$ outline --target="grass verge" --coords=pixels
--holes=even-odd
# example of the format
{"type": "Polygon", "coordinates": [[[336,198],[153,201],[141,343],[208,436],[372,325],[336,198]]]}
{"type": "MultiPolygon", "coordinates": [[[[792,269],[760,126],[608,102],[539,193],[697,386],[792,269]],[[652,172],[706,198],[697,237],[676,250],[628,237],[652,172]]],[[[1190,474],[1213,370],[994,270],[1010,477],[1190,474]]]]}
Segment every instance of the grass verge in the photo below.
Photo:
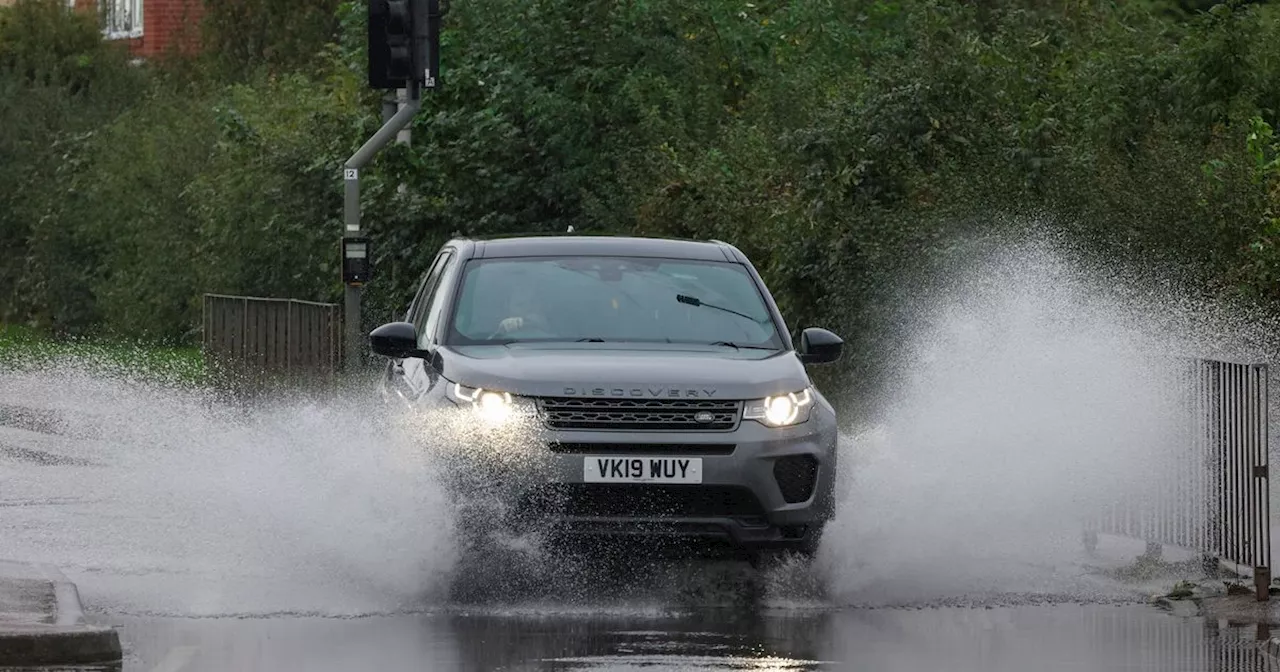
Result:
{"type": "Polygon", "coordinates": [[[163,384],[200,385],[208,383],[209,377],[201,351],[196,347],[175,347],[120,340],[85,338],[54,338],[27,327],[0,324],[0,370],[26,370],[68,366],[94,373],[163,384]]]}

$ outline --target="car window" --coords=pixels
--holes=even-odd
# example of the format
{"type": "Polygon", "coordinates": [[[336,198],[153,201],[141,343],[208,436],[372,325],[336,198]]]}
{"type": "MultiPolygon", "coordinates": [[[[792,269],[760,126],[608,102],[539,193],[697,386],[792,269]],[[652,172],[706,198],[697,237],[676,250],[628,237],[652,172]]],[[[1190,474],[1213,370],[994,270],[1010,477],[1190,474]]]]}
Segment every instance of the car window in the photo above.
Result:
{"type": "Polygon", "coordinates": [[[447,302],[441,294],[441,289],[449,284],[450,278],[453,274],[453,270],[456,265],[454,256],[450,254],[443,262],[440,273],[427,303],[428,307],[422,325],[418,328],[419,338],[419,347],[424,348],[431,344],[431,340],[437,332],[441,316],[447,302]]]}
{"type": "Polygon", "coordinates": [[[451,254],[451,250],[444,250],[437,255],[427,272],[422,276],[414,299],[404,320],[416,325],[420,323],[428,305],[428,295],[440,273],[444,260],[451,254]]]}
{"type": "Polygon", "coordinates": [[[417,331],[419,349],[424,347],[430,342],[429,334],[425,331],[426,319],[440,283],[440,279],[444,269],[453,256],[453,251],[445,250],[438,257],[428,274],[424,282],[420,299],[416,305],[412,321],[417,331]]]}
{"type": "Polygon", "coordinates": [[[731,342],[741,345],[781,348],[781,340],[760,290],[742,264],[681,259],[574,256],[482,259],[467,262],[447,340],[454,344],[503,343],[525,341],[573,341],[598,338],[608,341],[695,343],[731,342]]]}

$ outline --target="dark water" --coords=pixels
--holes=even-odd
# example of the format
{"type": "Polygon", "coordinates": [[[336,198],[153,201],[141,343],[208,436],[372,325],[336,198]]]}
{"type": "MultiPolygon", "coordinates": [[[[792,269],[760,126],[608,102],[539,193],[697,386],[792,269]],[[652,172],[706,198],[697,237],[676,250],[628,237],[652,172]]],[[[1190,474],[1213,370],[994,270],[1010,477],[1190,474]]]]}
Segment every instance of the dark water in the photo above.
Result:
{"type": "Polygon", "coordinates": [[[127,650],[124,671],[151,672],[250,670],[647,670],[869,670],[880,671],[1147,670],[1165,672],[1211,670],[1229,672],[1280,670],[1280,666],[1261,652],[1252,629],[1195,618],[1176,617],[1144,606],[1064,605],[1047,606],[816,611],[774,610],[744,612],[708,610],[679,613],[617,612],[530,607],[377,617],[200,619],[105,616],[100,620],[119,626],[127,650]]]}

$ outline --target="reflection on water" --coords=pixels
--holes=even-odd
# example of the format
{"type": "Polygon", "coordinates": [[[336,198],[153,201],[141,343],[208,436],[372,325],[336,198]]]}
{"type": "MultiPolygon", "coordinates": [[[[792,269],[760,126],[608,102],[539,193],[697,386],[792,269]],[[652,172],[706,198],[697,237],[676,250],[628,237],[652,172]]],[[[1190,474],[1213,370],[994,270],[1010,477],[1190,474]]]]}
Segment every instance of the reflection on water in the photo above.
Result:
{"type": "Polygon", "coordinates": [[[1108,656],[1115,666],[1127,669],[1179,669],[1221,672],[1280,672],[1280,660],[1264,653],[1260,644],[1271,638],[1271,629],[1266,625],[1250,625],[1206,618],[1150,618],[1132,613],[1104,611],[1089,612],[1087,616],[1091,642],[1108,656]]]}
{"type": "Polygon", "coordinates": [[[815,670],[848,669],[885,671],[1110,670],[1245,672],[1280,672],[1280,663],[1264,654],[1257,642],[1270,636],[1266,630],[1197,618],[1177,617],[1142,606],[1056,605],[977,609],[893,609],[826,611],[705,610],[685,613],[610,612],[524,607],[476,612],[348,618],[194,619],[115,617],[127,647],[125,672],[231,670],[549,670],[815,670]]]}
{"type": "Polygon", "coordinates": [[[710,610],[683,615],[653,618],[619,617],[611,618],[533,617],[513,615],[457,618],[452,621],[457,638],[471,654],[469,670],[499,669],[544,670],[579,669],[602,670],[642,668],[646,670],[731,669],[793,670],[813,669],[827,643],[833,639],[831,613],[792,614],[772,617],[753,612],[710,610]]]}

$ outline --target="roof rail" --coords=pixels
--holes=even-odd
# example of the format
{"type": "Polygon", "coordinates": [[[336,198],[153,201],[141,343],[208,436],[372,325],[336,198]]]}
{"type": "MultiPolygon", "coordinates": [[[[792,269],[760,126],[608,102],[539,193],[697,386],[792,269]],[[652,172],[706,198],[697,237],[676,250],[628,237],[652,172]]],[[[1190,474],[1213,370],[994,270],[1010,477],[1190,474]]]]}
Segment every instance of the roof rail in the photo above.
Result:
{"type": "Polygon", "coordinates": [[[567,231],[522,231],[479,234],[462,234],[454,236],[455,238],[473,240],[495,240],[509,238],[541,237],[579,236],[602,235],[624,236],[628,234],[597,229],[584,229],[572,228],[567,231]]]}

